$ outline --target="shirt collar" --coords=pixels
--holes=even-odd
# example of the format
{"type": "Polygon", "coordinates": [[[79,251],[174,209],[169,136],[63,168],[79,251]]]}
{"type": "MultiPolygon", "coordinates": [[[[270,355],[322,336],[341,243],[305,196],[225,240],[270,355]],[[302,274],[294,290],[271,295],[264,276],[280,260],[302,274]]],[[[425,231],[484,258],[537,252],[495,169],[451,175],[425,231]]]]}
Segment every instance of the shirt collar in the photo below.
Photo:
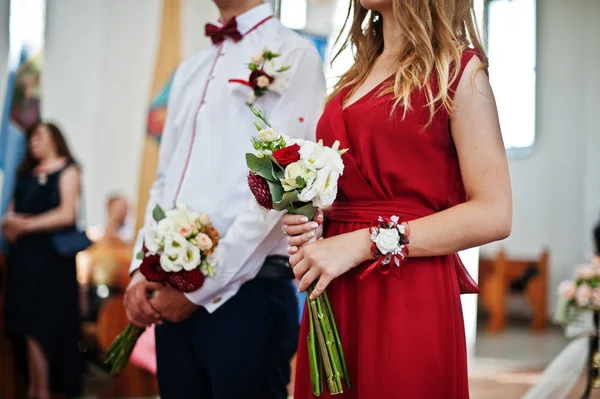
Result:
{"type": "Polygon", "coordinates": [[[259,23],[266,18],[273,16],[273,12],[271,6],[266,3],[255,7],[236,17],[237,27],[238,31],[243,35],[247,33],[259,23]]]}

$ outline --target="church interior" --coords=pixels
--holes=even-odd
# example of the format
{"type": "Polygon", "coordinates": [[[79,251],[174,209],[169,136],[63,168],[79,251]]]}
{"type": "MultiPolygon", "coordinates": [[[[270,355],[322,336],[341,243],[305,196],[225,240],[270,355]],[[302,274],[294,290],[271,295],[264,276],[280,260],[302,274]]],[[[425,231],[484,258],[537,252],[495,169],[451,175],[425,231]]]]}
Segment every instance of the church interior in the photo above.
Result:
{"type": "MultiPolygon", "coordinates": [[[[598,255],[593,232],[600,219],[600,72],[600,0],[474,0],[479,26],[490,61],[489,76],[496,98],[513,187],[514,213],[512,235],[503,241],[464,251],[460,254],[471,275],[476,277],[482,293],[462,297],[469,366],[469,385],[472,399],[519,399],[544,379],[544,370],[576,339],[591,343],[580,355],[578,376],[565,397],[578,399],[589,388],[588,398],[600,397],[600,356],[597,341],[598,324],[591,334],[570,335],[554,320],[560,301],[556,291],[563,280],[571,279],[577,265],[591,264],[598,255]]],[[[77,279],[79,284],[82,336],[79,349],[85,359],[84,398],[157,398],[156,359],[133,359],[118,377],[111,376],[103,360],[110,343],[127,324],[122,295],[128,284],[133,242],[156,171],[160,134],[165,116],[170,77],[177,64],[212,45],[203,32],[206,23],[218,21],[218,11],[211,0],[0,0],[0,109],[4,109],[0,139],[0,164],[3,183],[17,141],[5,138],[8,119],[14,118],[7,103],[14,100],[13,91],[20,88],[42,119],[56,122],[62,129],[81,167],[86,229],[93,246],[77,255],[77,279]]],[[[343,27],[349,0],[271,0],[277,19],[313,43],[321,56],[329,88],[352,62],[352,53],[346,50],[332,63],[336,39],[343,27]]],[[[26,383],[15,364],[3,320],[7,260],[0,256],[0,398],[22,398],[26,383]]],[[[4,208],[7,192],[1,193],[4,208]]]]}

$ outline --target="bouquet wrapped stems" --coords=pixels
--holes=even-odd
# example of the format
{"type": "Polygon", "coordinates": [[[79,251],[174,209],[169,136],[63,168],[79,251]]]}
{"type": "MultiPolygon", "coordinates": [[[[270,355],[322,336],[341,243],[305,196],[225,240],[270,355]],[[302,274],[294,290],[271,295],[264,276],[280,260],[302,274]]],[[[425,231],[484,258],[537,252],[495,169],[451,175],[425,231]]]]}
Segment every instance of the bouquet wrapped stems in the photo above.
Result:
{"type": "MultiPolygon", "coordinates": [[[[309,321],[309,334],[307,339],[311,382],[312,391],[317,396],[322,395],[325,381],[327,385],[327,389],[330,394],[339,394],[343,392],[343,381],[350,390],[351,386],[344,355],[335,320],[327,295],[326,291],[317,298],[313,300],[308,299],[307,305],[309,321]]],[[[309,289],[309,294],[313,291],[315,284],[314,282],[309,289]]]]}
{"type": "Polygon", "coordinates": [[[111,374],[114,375],[118,374],[125,368],[134,349],[138,339],[146,329],[129,323],[128,326],[117,336],[108,349],[105,364],[111,364],[111,374]]]}

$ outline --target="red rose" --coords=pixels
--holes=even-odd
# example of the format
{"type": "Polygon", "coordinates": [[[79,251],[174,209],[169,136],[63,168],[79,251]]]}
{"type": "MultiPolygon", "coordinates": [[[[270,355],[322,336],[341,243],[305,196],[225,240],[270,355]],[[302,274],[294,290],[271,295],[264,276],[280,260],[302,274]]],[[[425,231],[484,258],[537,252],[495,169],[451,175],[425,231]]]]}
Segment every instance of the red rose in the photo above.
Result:
{"type": "Polygon", "coordinates": [[[169,276],[167,272],[163,270],[160,264],[160,255],[152,255],[148,256],[145,256],[140,267],[140,272],[145,276],[148,281],[155,282],[162,282],[167,280],[169,276]]]}
{"type": "Polygon", "coordinates": [[[261,69],[257,69],[253,71],[252,71],[249,78],[249,83],[252,88],[255,89],[257,88],[257,81],[258,77],[263,76],[267,77],[270,83],[274,82],[274,78],[262,70],[261,69]]]}
{"type": "Polygon", "coordinates": [[[288,165],[299,160],[300,156],[299,152],[301,147],[297,144],[292,145],[278,150],[273,153],[274,158],[278,164],[285,168],[288,165]]]}
{"type": "Polygon", "coordinates": [[[187,293],[195,291],[202,287],[205,279],[205,277],[201,272],[199,268],[197,268],[190,271],[183,270],[179,272],[174,273],[170,273],[168,277],[170,283],[173,287],[182,292],[187,293]]]}

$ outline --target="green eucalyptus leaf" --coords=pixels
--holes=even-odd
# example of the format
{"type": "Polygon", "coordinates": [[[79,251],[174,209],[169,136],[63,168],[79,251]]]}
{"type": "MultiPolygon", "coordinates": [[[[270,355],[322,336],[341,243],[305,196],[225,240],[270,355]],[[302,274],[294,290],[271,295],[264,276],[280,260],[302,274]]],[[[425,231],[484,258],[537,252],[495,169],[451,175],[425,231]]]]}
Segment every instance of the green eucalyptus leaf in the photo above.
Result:
{"type": "Polygon", "coordinates": [[[273,202],[277,202],[281,201],[283,196],[285,192],[280,182],[268,181],[267,181],[270,191],[273,202]]]}
{"type": "Polygon", "coordinates": [[[166,218],[166,215],[163,209],[158,205],[156,205],[152,213],[153,219],[157,222],[159,222],[165,218],[166,218]]]}
{"type": "Polygon", "coordinates": [[[266,156],[262,157],[259,157],[254,154],[248,153],[246,155],[246,160],[248,168],[254,173],[264,178],[268,181],[273,181],[278,182],[278,179],[275,177],[274,166],[270,158],[266,156]]]}
{"type": "Polygon", "coordinates": [[[282,197],[280,201],[273,201],[273,208],[278,211],[281,211],[285,209],[289,209],[289,208],[293,203],[298,201],[297,197],[299,192],[297,190],[293,190],[295,191],[285,192],[282,196],[282,197]]]}
{"type": "Polygon", "coordinates": [[[316,214],[318,210],[318,208],[317,208],[310,203],[306,204],[304,203],[300,203],[301,206],[297,207],[297,208],[293,206],[295,204],[291,204],[291,206],[287,208],[289,214],[300,215],[306,216],[309,220],[312,220],[316,214]]]}

